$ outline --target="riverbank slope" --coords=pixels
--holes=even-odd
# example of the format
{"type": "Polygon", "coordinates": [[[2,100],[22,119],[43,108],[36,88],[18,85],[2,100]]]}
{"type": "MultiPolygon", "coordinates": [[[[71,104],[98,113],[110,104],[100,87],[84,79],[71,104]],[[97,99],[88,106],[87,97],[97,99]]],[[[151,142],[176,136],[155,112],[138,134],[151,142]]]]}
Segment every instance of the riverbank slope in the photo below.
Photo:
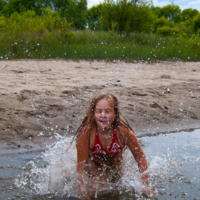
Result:
{"type": "Polygon", "coordinates": [[[80,124],[92,97],[99,92],[110,92],[117,96],[120,102],[121,111],[128,120],[138,136],[150,134],[156,134],[160,132],[177,131],[192,128],[200,128],[200,62],[160,62],[151,64],[139,62],[135,63],[94,61],[92,62],[82,60],[78,62],[52,59],[53,60],[24,60],[0,61],[0,150],[15,150],[40,148],[51,143],[62,136],[72,135],[80,124]]]}

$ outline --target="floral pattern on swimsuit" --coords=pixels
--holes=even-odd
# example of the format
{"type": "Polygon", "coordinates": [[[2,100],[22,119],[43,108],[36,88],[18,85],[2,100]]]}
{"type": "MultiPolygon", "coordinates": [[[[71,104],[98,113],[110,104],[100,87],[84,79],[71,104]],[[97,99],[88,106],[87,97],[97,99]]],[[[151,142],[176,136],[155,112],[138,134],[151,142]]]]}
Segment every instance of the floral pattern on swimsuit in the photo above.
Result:
{"type": "Polygon", "coordinates": [[[117,132],[114,128],[113,133],[113,138],[110,146],[108,150],[105,150],[100,140],[98,130],[96,130],[95,137],[95,144],[93,150],[92,150],[94,154],[100,155],[101,154],[105,155],[108,154],[118,154],[122,152],[122,149],[120,145],[119,146],[119,142],[117,136],[117,132]]]}

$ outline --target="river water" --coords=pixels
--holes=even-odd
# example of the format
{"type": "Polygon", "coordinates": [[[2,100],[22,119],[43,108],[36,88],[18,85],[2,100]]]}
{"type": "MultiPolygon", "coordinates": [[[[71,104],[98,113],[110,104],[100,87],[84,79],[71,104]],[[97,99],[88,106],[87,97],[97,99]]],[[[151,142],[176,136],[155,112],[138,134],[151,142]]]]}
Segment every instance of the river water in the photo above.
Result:
{"type": "MultiPolygon", "coordinates": [[[[0,199],[67,199],[65,200],[79,199],[76,176],[76,148],[74,143],[66,154],[65,152],[72,138],[68,138],[62,138],[53,145],[41,151],[18,153],[0,153],[0,199]]],[[[199,171],[200,165],[200,128],[192,131],[186,131],[164,134],[160,134],[156,136],[138,138],[147,158],[149,166],[148,172],[150,176],[150,181],[152,186],[157,193],[157,197],[151,199],[167,200],[171,199],[200,200],[200,175],[199,171]]],[[[137,191],[141,187],[140,182],[140,175],[137,169],[137,166],[130,152],[126,150],[124,159],[125,165],[124,175],[119,183],[105,191],[97,191],[96,194],[97,199],[111,199],[111,198],[123,200],[134,199],[146,199],[143,197],[135,195],[135,190],[137,191]]]]}

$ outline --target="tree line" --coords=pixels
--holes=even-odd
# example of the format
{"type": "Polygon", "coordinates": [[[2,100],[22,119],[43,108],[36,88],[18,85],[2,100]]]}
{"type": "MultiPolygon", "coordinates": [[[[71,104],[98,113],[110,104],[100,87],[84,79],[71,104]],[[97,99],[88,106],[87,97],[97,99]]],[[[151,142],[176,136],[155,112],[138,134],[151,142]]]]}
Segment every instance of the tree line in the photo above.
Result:
{"type": "Polygon", "coordinates": [[[46,16],[46,21],[40,24],[42,31],[42,26],[49,31],[56,28],[65,30],[69,28],[76,30],[82,30],[86,29],[102,31],[112,31],[120,34],[124,33],[128,35],[133,32],[153,33],[158,34],[163,36],[190,37],[194,35],[200,36],[200,12],[196,9],[187,8],[182,11],[178,5],[170,4],[163,7],[155,7],[150,0],[104,0],[104,2],[87,9],[87,0],[12,0],[0,0],[0,32],[4,31],[8,29],[9,20],[13,23],[19,23],[19,17],[31,18],[30,17],[38,19],[34,22],[34,26],[38,26],[40,17],[44,20],[46,16]]]}

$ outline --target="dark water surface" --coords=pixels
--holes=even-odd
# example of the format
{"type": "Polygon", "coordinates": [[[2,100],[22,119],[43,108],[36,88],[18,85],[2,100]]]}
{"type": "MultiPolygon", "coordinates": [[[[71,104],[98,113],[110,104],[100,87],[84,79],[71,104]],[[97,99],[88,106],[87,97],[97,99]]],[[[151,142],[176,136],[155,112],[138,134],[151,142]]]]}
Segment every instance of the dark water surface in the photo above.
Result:
{"type": "MultiPolygon", "coordinates": [[[[139,138],[149,162],[151,161],[151,170],[155,169],[151,178],[152,184],[158,191],[158,196],[153,199],[166,200],[173,199],[200,200],[200,174],[199,170],[200,166],[200,128],[191,132],[181,132],[165,134],[161,134],[157,136],[139,138]],[[163,169],[163,158],[167,166],[164,174],[163,169]],[[157,166],[154,168],[154,164],[157,166]]],[[[48,164],[43,158],[43,154],[40,152],[14,153],[15,152],[7,154],[0,154],[0,199],[77,199],[72,197],[61,197],[60,195],[52,194],[39,194],[31,192],[39,179],[36,171],[33,172],[33,165],[37,165],[41,169],[45,168],[48,164]],[[26,178],[20,179],[20,178],[25,171],[28,172],[25,177],[26,178]],[[16,180],[20,181],[20,188],[16,180]],[[27,175],[30,174],[30,177],[27,175]]],[[[110,193],[112,194],[107,194],[102,197],[98,197],[97,199],[121,199],[119,200],[138,199],[132,194],[127,193],[117,194],[110,193]]]]}
{"type": "Polygon", "coordinates": [[[148,160],[156,154],[166,158],[169,162],[171,167],[167,177],[157,177],[161,179],[158,183],[158,180],[156,186],[159,192],[158,198],[159,200],[170,199],[188,199],[195,200],[200,199],[200,137],[200,129],[189,132],[183,132],[173,133],[165,135],[161,135],[154,137],[146,137],[142,139],[145,145],[144,150],[148,160]]]}

